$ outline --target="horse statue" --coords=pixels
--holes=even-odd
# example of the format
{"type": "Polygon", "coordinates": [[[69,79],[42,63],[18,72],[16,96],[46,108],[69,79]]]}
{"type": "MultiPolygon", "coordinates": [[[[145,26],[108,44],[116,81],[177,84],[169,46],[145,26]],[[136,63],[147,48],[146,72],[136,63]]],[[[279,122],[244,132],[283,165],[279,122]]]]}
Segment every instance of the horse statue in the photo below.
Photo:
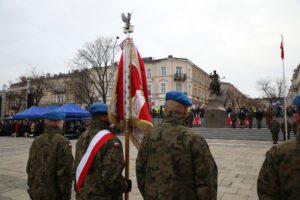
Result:
{"type": "Polygon", "coordinates": [[[214,70],[212,75],[212,73],[210,73],[211,82],[210,84],[210,88],[211,94],[214,94],[218,96],[221,96],[220,87],[220,80],[219,76],[216,72],[216,70],[214,70]]]}

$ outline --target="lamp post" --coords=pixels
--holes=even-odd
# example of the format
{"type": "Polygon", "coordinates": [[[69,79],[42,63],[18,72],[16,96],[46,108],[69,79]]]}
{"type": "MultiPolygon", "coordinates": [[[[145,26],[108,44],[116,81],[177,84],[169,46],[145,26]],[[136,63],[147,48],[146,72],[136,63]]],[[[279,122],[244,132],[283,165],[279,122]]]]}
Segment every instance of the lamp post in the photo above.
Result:
{"type": "Polygon", "coordinates": [[[114,53],[116,52],[114,52],[117,42],[117,41],[119,38],[119,36],[116,36],[115,42],[113,47],[113,51],[112,64],[111,64],[113,67],[113,72],[115,72],[114,59],[115,54],[114,53]]]}

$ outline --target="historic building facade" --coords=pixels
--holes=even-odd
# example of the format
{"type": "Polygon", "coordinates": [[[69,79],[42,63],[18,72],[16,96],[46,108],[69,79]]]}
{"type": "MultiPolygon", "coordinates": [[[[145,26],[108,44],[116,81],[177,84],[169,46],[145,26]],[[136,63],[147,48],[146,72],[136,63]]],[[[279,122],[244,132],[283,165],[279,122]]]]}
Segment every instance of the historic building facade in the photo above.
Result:
{"type": "Polygon", "coordinates": [[[147,83],[149,94],[149,100],[151,107],[155,106],[153,107],[164,105],[165,101],[165,96],[166,92],[174,90],[180,91],[185,93],[191,98],[194,105],[197,106],[204,106],[208,103],[210,79],[209,74],[204,71],[189,60],[185,58],[176,58],[172,56],[168,56],[167,58],[158,59],[154,59],[151,57],[143,59],[144,61],[147,79],[147,83]]]}
{"type": "Polygon", "coordinates": [[[223,94],[224,92],[225,101],[224,105],[226,109],[229,108],[236,110],[237,110],[245,105],[250,106],[248,102],[248,98],[239,90],[233,85],[230,83],[225,82],[221,82],[221,90],[223,94]]]}

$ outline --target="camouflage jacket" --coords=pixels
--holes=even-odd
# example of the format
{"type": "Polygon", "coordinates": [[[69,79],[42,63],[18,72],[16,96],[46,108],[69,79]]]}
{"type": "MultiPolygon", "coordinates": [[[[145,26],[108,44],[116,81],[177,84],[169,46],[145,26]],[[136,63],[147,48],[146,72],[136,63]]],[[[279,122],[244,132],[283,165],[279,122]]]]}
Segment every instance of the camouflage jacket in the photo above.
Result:
{"type": "Polygon", "coordinates": [[[31,199],[36,200],[69,200],[71,197],[72,177],[71,173],[72,171],[73,159],[71,145],[69,141],[65,137],[61,135],[62,132],[59,128],[48,126],[45,128],[45,132],[34,140],[30,149],[29,157],[26,170],[28,175],[28,185],[29,187],[28,192],[31,199]]]}
{"type": "Polygon", "coordinates": [[[270,129],[272,133],[277,133],[277,135],[280,131],[280,125],[278,121],[274,120],[273,119],[270,123],[270,129]]]}
{"type": "MultiPolygon", "coordinates": [[[[122,145],[121,141],[116,137],[111,139],[104,145],[102,147],[96,155],[92,164],[91,165],[79,192],[76,195],[76,199],[80,199],[91,200],[95,199],[108,200],[122,200],[122,194],[127,188],[127,183],[125,179],[122,175],[122,172],[124,168],[124,159],[122,145]]],[[[94,136],[100,131],[106,129],[108,130],[108,125],[103,124],[99,121],[95,122],[95,121],[90,124],[88,128],[79,138],[76,145],[74,172],[75,174],[78,164],[79,164],[89,145],[94,136]]]]}
{"type": "Polygon", "coordinates": [[[206,142],[201,136],[195,133],[190,129],[186,127],[186,118],[181,114],[173,112],[169,114],[161,125],[152,130],[151,134],[145,136],[136,160],[136,173],[138,186],[141,193],[145,200],[181,200],[185,199],[194,200],[215,200],[217,197],[217,166],[206,142]]]}
{"type": "Polygon", "coordinates": [[[254,115],[254,113],[250,111],[247,113],[248,119],[249,121],[253,121],[254,115]]]}
{"type": "Polygon", "coordinates": [[[300,195],[300,144],[300,138],[298,135],[296,139],[289,140],[283,143],[274,146],[267,152],[265,160],[261,168],[258,179],[257,184],[257,189],[258,195],[260,200],[295,200],[299,199],[300,195]]]}

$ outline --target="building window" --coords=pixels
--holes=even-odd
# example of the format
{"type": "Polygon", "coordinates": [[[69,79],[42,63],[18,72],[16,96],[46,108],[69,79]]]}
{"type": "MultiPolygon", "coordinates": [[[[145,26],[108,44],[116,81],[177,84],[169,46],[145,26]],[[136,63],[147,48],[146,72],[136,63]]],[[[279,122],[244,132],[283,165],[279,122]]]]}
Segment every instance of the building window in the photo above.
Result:
{"type": "Polygon", "coordinates": [[[176,66],[176,74],[182,74],[182,67],[178,66],[176,66]]]}
{"type": "Polygon", "coordinates": [[[151,77],[151,69],[148,68],[146,74],[147,72],[147,77],[151,77]]]}
{"type": "Polygon", "coordinates": [[[112,96],[112,87],[109,87],[108,90],[108,96],[112,96]]]}
{"type": "Polygon", "coordinates": [[[55,103],[60,104],[64,103],[65,101],[65,95],[63,94],[57,94],[57,96],[56,94],[54,98],[55,102],[55,103]]]}
{"type": "Polygon", "coordinates": [[[182,92],[182,83],[176,83],[176,91],[178,91],[182,92]]]}
{"type": "Polygon", "coordinates": [[[161,76],[164,76],[162,77],[166,76],[166,67],[161,67],[161,76]]]}
{"type": "Polygon", "coordinates": [[[161,83],[161,93],[165,93],[166,91],[166,83],[161,83]]]}

